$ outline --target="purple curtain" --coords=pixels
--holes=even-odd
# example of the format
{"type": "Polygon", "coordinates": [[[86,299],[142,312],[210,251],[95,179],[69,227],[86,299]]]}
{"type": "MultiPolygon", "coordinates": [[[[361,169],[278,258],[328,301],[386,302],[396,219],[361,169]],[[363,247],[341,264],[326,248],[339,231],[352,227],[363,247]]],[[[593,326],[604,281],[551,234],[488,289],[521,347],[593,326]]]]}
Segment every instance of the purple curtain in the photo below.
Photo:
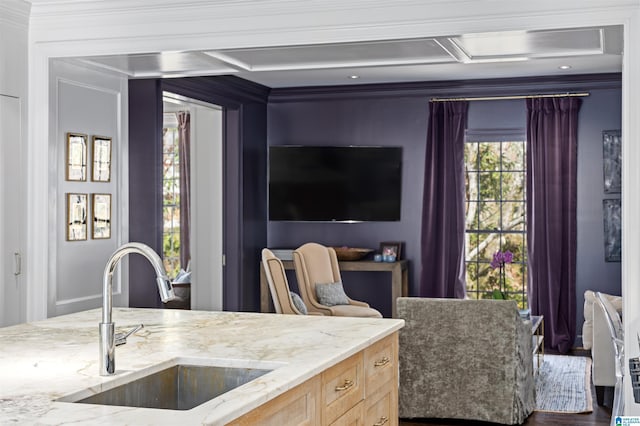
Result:
{"type": "Polygon", "coordinates": [[[542,98],[527,99],[527,234],[529,267],[528,278],[529,307],[534,315],[544,315],[546,345],[563,353],[570,351],[574,342],[576,327],[575,320],[576,304],[575,291],[576,249],[577,125],[581,99],[574,97],[542,98]]]}
{"type": "Polygon", "coordinates": [[[180,259],[182,268],[186,269],[190,260],[190,113],[181,111],[177,113],[178,123],[179,142],[180,182],[180,259]]]}
{"type": "Polygon", "coordinates": [[[468,101],[453,101],[451,102],[431,102],[426,149],[426,153],[421,238],[421,258],[422,266],[419,292],[421,297],[463,298],[465,294],[464,238],[465,230],[464,138],[467,119],[468,101]]]}

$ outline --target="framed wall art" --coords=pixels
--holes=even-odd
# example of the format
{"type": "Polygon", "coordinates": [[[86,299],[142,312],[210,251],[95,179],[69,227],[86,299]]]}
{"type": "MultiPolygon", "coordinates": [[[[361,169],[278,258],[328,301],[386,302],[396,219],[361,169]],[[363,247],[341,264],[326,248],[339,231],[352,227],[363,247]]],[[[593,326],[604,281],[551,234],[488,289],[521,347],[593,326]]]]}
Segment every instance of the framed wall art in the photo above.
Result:
{"type": "Polygon", "coordinates": [[[79,241],[87,239],[87,194],[79,193],[67,193],[66,196],[66,241],[79,241]]]}
{"type": "Polygon", "coordinates": [[[87,181],[87,144],[88,136],[84,134],[69,132],[71,133],[67,133],[66,154],[66,181],[87,181]]]}
{"type": "Polygon", "coordinates": [[[603,156],[604,190],[605,193],[621,193],[621,177],[622,161],[621,130],[608,130],[603,132],[603,156]]]}
{"type": "Polygon", "coordinates": [[[604,237],[604,242],[605,262],[621,262],[621,199],[605,199],[603,202],[604,237]]]}
{"type": "Polygon", "coordinates": [[[93,162],[91,180],[95,182],[109,182],[111,174],[111,162],[112,140],[111,138],[99,136],[92,136],[92,142],[93,150],[92,154],[93,162]]]}
{"type": "Polygon", "coordinates": [[[111,238],[111,194],[92,194],[92,210],[93,214],[92,223],[92,239],[107,239],[111,238]]]}

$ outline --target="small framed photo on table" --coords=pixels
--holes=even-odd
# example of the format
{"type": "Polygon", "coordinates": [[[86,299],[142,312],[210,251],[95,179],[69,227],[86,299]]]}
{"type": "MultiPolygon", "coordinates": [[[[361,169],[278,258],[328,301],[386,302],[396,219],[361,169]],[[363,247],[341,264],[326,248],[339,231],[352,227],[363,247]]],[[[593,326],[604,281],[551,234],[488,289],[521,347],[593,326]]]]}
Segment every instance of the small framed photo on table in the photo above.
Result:
{"type": "Polygon", "coordinates": [[[390,258],[387,256],[393,257],[394,260],[400,260],[401,256],[402,242],[380,242],[380,253],[385,260],[390,258]]]}

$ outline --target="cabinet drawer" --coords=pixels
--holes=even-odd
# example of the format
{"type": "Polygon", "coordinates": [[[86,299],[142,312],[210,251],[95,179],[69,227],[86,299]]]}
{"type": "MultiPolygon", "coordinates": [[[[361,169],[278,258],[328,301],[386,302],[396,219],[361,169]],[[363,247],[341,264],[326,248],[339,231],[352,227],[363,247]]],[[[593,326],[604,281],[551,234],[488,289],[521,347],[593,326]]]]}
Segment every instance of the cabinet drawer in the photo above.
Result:
{"type": "Polygon", "coordinates": [[[363,354],[361,352],[332,367],[322,373],[322,395],[324,419],[323,424],[330,424],[343,414],[353,407],[359,402],[364,399],[363,354]]]}
{"type": "Polygon", "coordinates": [[[364,401],[362,401],[353,407],[344,414],[334,421],[330,426],[361,426],[365,425],[364,401]]]}
{"type": "Polygon", "coordinates": [[[367,395],[365,402],[365,424],[368,426],[398,426],[397,397],[397,390],[394,386],[393,382],[389,382],[378,388],[376,392],[367,395]]]}
{"type": "Polygon", "coordinates": [[[314,426],[320,424],[321,408],[320,394],[321,386],[321,378],[317,376],[266,403],[232,422],[228,425],[235,426],[252,426],[258,424],[262,426],[314,426]]]}
{"type": "Polygon", "coordinates": [[[376,390],[385,383],[391,380],[397,380],[398,368],[398,333],[395,333],[387,337],[365,349],[364,354],[365,375],[367,396],[376,390]]]}

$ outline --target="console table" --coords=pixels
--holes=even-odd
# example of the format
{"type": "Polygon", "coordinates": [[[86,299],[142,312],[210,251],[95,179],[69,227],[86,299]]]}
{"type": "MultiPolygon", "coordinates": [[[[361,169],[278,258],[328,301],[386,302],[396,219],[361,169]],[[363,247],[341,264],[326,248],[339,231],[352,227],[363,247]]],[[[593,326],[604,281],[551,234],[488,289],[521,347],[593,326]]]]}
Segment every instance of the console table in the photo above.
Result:
{"type": "Polygon", "coordinates": [[[542,315],[538,316],[531,316],[532,328],[532,341],[534,361],[534,374],[537,374],[541,365],[544,360],[544,319],[542,315]]]}
{"type": "MultiPolygon", "coordinates": [[[[408,260],[402,260],[394,262],[354,261],[339,261],[339,267],[341,272],[348,271],[370,271],[391,272],[391,293],[392,317],[397,318],[396,305],[396,299],[401,296],[405,297],[408,296],[408,260]]],[[[273,312],[272,307],[271,299],[262,263],[260,263],[260,312],[273,312]]],[[[294,266],[293,261],[284,260],[283,263],[285,270],[294,270],[294,266]]]]}

